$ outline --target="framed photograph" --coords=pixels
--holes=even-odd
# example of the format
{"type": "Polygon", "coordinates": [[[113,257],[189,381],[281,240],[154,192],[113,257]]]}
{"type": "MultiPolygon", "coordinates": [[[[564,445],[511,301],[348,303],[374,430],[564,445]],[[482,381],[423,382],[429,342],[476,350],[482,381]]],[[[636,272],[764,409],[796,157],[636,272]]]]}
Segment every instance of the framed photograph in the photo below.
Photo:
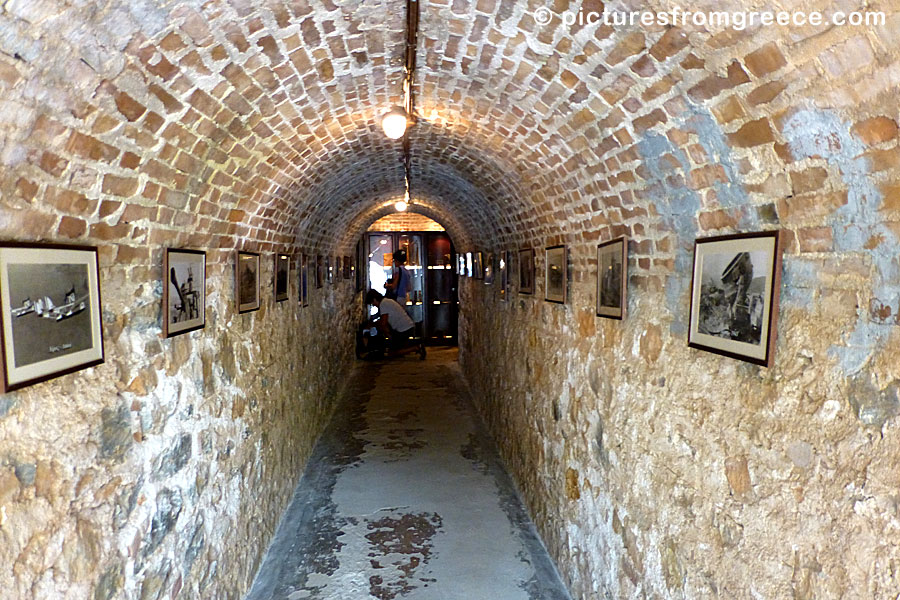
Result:
{"type": "Polygon", "coordinates": [[[499,257],[498,269],[500,281],[500,286],[499,293],[500,299],[504,301],[508,300],[509,262],[509,251],[501,251],[499,257]]]}
{"type": "Polygon", "coordinates": [[[316,258],[315,269],[315,286],[317,290],[323,287],[324,280],[325,268],[324,257],[318,254],[316,258]]]}
{"type": "Polygon", "coordinates": [[[334,283],[334,267],[331,256],[325,258],[325,271],[326,279],[327,283],[332,284],[334,283]]]}
{"type": "Polygon", "coordinates": [[[473,273],[475,279],[484,279],[484,275],[483,252],[479,251],[474,253],[473,266],[473,273]]]}
{"type": "Polygon", "coordinates": [[[488,285],[493,284],[494,280],[494,257],[493,253],[487,253],[484,268],[484,283],[488,285]]]}
{"type": "Polygon", "coordinates": [[[299,266],[298,271],[298,301],[300,305],[304,307],[309,305],[308,294],[308,256],[301,254],[298,262],[299,266]]]}
{"type": "Polygon", "coordinates": [[[341,256],[334,257],[333,278],[333,282],[339,282],[343,277],[343,260],[341,256]]]}
{"type": "Polygon", "coordinates": [[[529,295],[534,294],[534,270],[535,272],[534,261],[535,256],[533,249],[519,250],[518,272],[519,271],[518,289],[519,293],[529,295]]]}
{"type": "Polygon", "coordinates": [[[287,254],[275,254],[274,281],[274,296],[276,302],[282,302],[287,300],[289,296],[289,282],[290,258],[287,254]]]}
{"type": "Polygon", "coordinates": [[[235,266],[236,298],[238,313],[244,313],[255,311],[260,308],[260,254],[251,252],[237,251],[235,266]]]}
{"type": "Polygon", "coordinates": [[[467,252],[465,256],[465,275],[470,278],[473,277],[473,257],[471,252],[467,252]]]}
{"type": "Polygon", "coordinates": [[[163,289],[163,331],[166,338],[203,328],[205,324],[205,310],[206,292],[205,288],[206,272],[206,253],[202,251],[166,248],[164,255],[163,272],[164,276],[163,289]]]}
{"type": "Polygon", "coordinates": [[[567,285],[567,251],[566,247],[561,245],[546,248],[545,265],[545,299],[550,302],[559,303],[566,303],[567,285]]]}
{"type": "Polygon", "coordinates": [[[2,243],[0,247],[0,337],[3,365],[3,391],[7,392],[100,364],[104,362],[98,258],[97,247],[46,244],[2,243]]]}
{"type": "Polygon", "coordinates": [[[356,292],[360,292],[364,290],[364,285],[367,272],[367,259],[365,247],[362,237],[357,243],[356,252],[356,262],[354,266],[354,270],[356,282],[356,292]]]}
{"type": "Polygon", "coordinates": [[[343,256],[343,279],[347,280],[351,280],[353,277],[353,273],[354,269],[351,260],[350,256],[343,256]]]}
{"type": "Polygon", "coordinates": [[[703,238],[695,241],[688,346],[768,367],[772,365],[776,332],[781,279],[781,250],[780,231],[772,231],[703,238]]]}
{"type": "Polygon", "coordinates": [[[459,276],[465,276],[466,270],[466,259],[464,254],[456,254],[456,274],[459,276]]]}
{"type": "Polygon", "coordinates": [[[621,320],[624,318],[627,301],[626,291],[627,285],[627,238],[623,236],[605,243],[598,245],[597,252],[598,269],[597,280],[597,305],[596,312],[597,316],[621,320]]]}

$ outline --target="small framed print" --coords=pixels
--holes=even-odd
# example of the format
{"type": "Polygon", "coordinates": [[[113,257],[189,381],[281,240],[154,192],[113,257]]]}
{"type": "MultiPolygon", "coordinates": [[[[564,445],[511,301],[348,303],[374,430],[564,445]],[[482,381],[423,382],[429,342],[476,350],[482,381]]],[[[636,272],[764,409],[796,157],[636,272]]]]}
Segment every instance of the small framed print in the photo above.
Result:
{"type": "Polygon", "coordinates": [[[298,261],[299,266],[298,271],[298,302],[303,307],[308,306],[309,302],[308,297],[308,259],[310,258],[302,253],[298,261]]]}
{"type": "Polygon", "coordinates": [[[459,276],[465,276],[466,272],[466,259],[465,255],[460,253],[456,255],[457,262],[456,267],[456,274],[459,276]]]}
{"type": "Polygon", "coordinates": [[[545,299],[550,302],[565,304],[566,301],[567,287],[567,251],[566,247],[561,245],[546,248],[545,265],[545,299]]]}
{"type": "Polygon", "coordinates": [[[332,284],[334,283],[334,267],[332,261],[332,257],[325,257],[325,271],[326,279],[327,283],[332,284]]]}
{"type": "Polygon", "coordinates": [[[282,302],[288,300],[289,294],[289,283],[290,257],[286,254],[275,254],[274,283],[274,296],[276,302],[282,302]]]}
{"type": "Polygon", "coordinates": [[[498,269],[500,281],[500,286],[499,293],[500,299],[504,301],[508,300],[509,263],[509,251],[500,251],[499,258],[498,269]]]}
{"type": "Polygon", "coordinates": [[[344,256],[342,261],[343,269],[343,279],[350,281],[353,277],[354,268],[352,264],[350,256],[344,256]]]}
{"type": "Polygon", "coordinates": [[[334,257],[334,264],[333,281],[336,282],[340,281],[343,277],[343,260],[341,256],[334,257]]]}
{"type": "Polygon", "coordinates": [[[203,328],[205,324],[205,307],[206,253],[202,251],[166,248],[164,255],[163,276],[163,330],[166,338],[203,328]]]}
{"type": "Polygon", "coordinates": [[[260,308],[260,254],[252,252],[237,251],[235,264],[236,270],[235,280],[236,284],[236,297],[237,309],[239,313],[245,313],[255,311],[260,308]]]}
{"type": "Polygon", "coordinates": [[[518,270],[519,273],[518,288],[519,293],[529,295],[534,294],[534,273],[535,269],[534,264],[534,249],[524,249],[519,251],[518,270]]]}
{"type": "Polygon", "coordinates": [[[8,392],[96,365],[104,362],[98,256],[97,247],[48,244],[0,243],[0,343],[3,365],[3,391],[8,392]]]}
{"type": "Polygon", "coordinates": [[[320,255],[316,255],[315,272],[315,286],[317,290],[323,287],[324,280],[325,268],[324,257],[320,255]]]}
{"type": "Polygon", "coordinates": [[[493,253],[488,253],[485,260],[484,267],[484,282],[487,286],[493,284],[494,280],[494,257],[493,253]]]}
{"type": "Polygon", "coordinates": [[[781,279],[781,244],[779,231],[772,231],[703,238],[695,241],[688,346],[768,367],[773,363],[781,279]]]}
{"type": "Polygon", "coordinates": [[[597,303],[596,312],[597,316],[620,320],[624,318],[627,301],[627,238],[623,236],[605,243],[598,245],[597,252],[598,271],[597,276],[597,303]]]}
{"type": "Polygon", "coordinates": [[[483,252],[479,251],[474,253],[473,264],[473,272],[474,278],[480,280],[484,278],[483,252]]]}
{"type": "Polygon", "coordinates": [[[473,269],[473,257],[472,252],[467,252],[465,256],[465,271],[466,277],[472,278],[474,274],[473,269]]]}

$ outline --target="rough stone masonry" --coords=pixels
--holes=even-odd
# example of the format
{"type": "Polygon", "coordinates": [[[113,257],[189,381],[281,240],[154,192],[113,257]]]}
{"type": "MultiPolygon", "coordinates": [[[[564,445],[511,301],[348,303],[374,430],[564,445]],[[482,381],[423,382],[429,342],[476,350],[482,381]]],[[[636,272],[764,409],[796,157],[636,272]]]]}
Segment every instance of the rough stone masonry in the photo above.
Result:
{"type": "MultiPolygon", "coordinates": [[[[544,304],[541,280],[535,294],[498,301],[495,288],[472,281],[463,285],[462,358],[464,369],[535,520],[576,598],[896,598],[900,557],[898,402],[900,279],[896,254],[900,205],[897,92],[900,77],[897,3],[799,0],[789,10],[884,10],[886,22],[875,26],[758,26],[748,29],[564,24],[564,11],[631,10],[635,2],[584,0],[423,0],[412,167],[414,209],[444,224],[460,251],[538,248],[565,242],[573,280],[569,305],[544,304]],[[685,348],[691,246],[696,236],[775,228],[787,235],[781,317],[774,369],[762,369],[685,348]],[[616,324],[593,317],[595,244],[622,234],[630,236],[629,319],[616,324]],[[549,23],[534,18],[540,7],[552,10],[549,23]]],[[[0,397],[0,590],[14,598],[156,599],[242,598],[347,369],[355,307],[349,282],[313,291],[310,309],[273,303],[268,286],[259,313],[233,314],[231,260],[233,249],[349,256],[358,237],[404,191],[400,148],[380,133],[377,118],[399,100],[404,36],[403,3],[390,0],[100,0],[89,2],[7,0],[0,10],[0,237],[6,240],[68,242],[100,246],[106,362],[100,366],[0,397]],[[160,338],[161,256],[166,246],[208,250],[209,321],[205,330],[168,340],[160,338]]],[[[740,10],[738,0],[700,0],[691,10],[740,10]]],[[[675,2],[652,0],[640,8],[667,11],[675,2]]]]}

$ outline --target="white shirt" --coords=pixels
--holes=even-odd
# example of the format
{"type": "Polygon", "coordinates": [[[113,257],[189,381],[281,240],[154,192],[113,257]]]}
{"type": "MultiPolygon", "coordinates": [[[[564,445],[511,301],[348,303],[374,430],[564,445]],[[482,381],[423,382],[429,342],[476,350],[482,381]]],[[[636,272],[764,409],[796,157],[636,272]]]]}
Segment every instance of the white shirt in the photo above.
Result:
{"type": "Polygon", "coordinates": [[[397,302],[389,298],[385,298],[381,300],[379,308],[379,314],[388,316],[388,325],[395,331],[400,332],[407,331],[415,326],[413,321],[406,312],[404,308],[397,302]]]}

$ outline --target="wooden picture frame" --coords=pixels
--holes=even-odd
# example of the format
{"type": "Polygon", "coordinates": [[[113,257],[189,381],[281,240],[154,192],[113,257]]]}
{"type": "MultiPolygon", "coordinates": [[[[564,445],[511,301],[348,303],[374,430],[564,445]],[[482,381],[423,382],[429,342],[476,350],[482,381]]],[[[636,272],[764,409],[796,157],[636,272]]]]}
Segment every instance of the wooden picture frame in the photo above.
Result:
{"type": "Polygon", "coordinates": [[[545,253],[545,300],[554,303],[565,304],[567,299],[568,275],[568,265],[567,248],[563,245],[559,245],[546,248],[545,253]]]}
{"type": "Polygon", "coordinates": [[[206,255],[205,251],[165,248],[163,262],[163,334],[167,338],[205,328],[206,278],[206,255]]]}
{"type": "Polygon", "coordinates": [[[509,289],[510,251],[501,251],[499,255],[499,262],[498,267],[500,283],[499,290],[499,296],[502,301],[507,301],[509,296],[509,289]]]}
{"type": "Polygon", "coordinates": [[[627,237],[623,236],[601,244],[597,245],[597,282],[596,315],[601,317],[619,320],[624,320],[627,304],[627,251],[628,241],[627,237]]]}
{"type": "Polygon", "coordinates": [[[487,253],[485,258],[484,267],[484,283],[487,285],[493,285],[495,276],[494,265],[494,253],[487,253]]]}
{"type": "Polygon", "coordinates": [[[0,244],[0,353],[2,357],[3,391],[8,392],[104,363],[98,251],[94,246],[5,242],[0,244]]]}
{"type": "Polygon", "coordinates": [[[781,263],[782,251],[780,230],[763,232],[745,233],[697,239],[694,246],[688,343],[690,347],[769,367],[773,365],[781,282],[781,263]]]}
{"type": "Polygon", "coordinates": [[[478,251],[474,253],[473,262],[473,275],[476,280],[484,280],[484,274],[483,251],[478,251]]]}
{"type": "Polygon", "coordinates": [[[274,296],[275,302],[279,303],[288,300],[289,294],[290,256],[286,254],[276,253],[275,255],[273,283],[274,291],[274,296]]]}
{"type": "Polygon", "coordinates": [[[251,312],[259,310],[261,293],[260,282],[260,254],[255,252],[237,251],[235,261],[235,291],[236,307],[239,314],[251,312]]]}
{"type": "Polygon", "coordinates": [[[518,271],[519,275],[518,282],[518,293],[533,296],[535,287],[535,253],[533,249],[521,249],[518,254],[518,271]]]}

